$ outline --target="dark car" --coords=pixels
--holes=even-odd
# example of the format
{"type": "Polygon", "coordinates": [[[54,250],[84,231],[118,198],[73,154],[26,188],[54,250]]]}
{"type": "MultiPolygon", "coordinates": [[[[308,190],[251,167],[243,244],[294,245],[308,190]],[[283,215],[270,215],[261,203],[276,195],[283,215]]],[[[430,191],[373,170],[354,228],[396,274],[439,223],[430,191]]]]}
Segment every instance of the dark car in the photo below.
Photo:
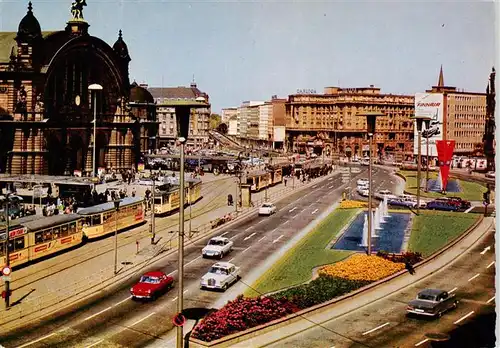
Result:
{"type": "Polygon", "coordinates": [[[450,204],[447,202],[435,200],[434,201],[428,202],[427,205],[427,209],[432,210],[451,211],[456,211],[460,208],[456,205],[452,204],[450,204]]]}
{"type": "Polygon", "coordinates": [[[409,302],[406,310],[408,314],[413,314],[434,317],[441,317],[444,312],[457,307],[458,301],[455,296],[455,294],[450,294],[445,291],[437,289],[425,289],[418,293],[417,298],[409,302]]]}
{"type": "Polygon", "coordinates": [[[133,286],[130,290],[131,295],[135,299],[156,299],[160,295],[166,292],[172,288],[174,284],[174,280],[173,277],[168,276],[164,273],[159,271],[152,271],[144,274],[140,279],[138,283],[133,286]]]}

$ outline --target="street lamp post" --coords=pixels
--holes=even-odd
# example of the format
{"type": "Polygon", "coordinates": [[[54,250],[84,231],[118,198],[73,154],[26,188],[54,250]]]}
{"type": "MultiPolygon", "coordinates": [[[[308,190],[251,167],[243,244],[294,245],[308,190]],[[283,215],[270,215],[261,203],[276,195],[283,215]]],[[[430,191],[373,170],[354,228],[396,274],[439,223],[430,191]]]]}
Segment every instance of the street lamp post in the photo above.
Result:
{"type": "MultiPolygon", "coordinates": [[[[6,265],[4,265],[8,268],[10,267],[9,244],[9,228],[10,230],[9,221],[9,208],[10,194],[7,194],[3,203],[5,211],[6,227],[6,240],[5,245],[6,265]]],[[[7,311],[10,307],[10,282],[9,280],[5,280],[5,307],[7,311]]]]}
{"type": "Polygon", "coordinates": [[[93,129],[93,148],[92,169],[92,177],[94,178],[96,175],[96,169],[95,171],[96,163],[96,125],[97,103],[97,91],[99,91],[103,89],[102,85],[96,84],[92,84],[87,88],[91,91],[93,91],[94,97],[94,108],[93,129]]]}
{"type": "MultiPolygon", "coordinates": [[[[425,188],[425,192],[428,192],[429,178],[429,134],[427,134],[426,139],[426,175],[425,188]]],[[[424,120],[426,129],[427,129],[427,132],[429,132],[431,119],[429,118],[424,120]]]]}
{"type": "Polygon", "coordinates": [[[420,199],[421,179],[421,145],[422,127],[423,121],[427,120],[430,117],[418,115],[415,115],[414,120],[415,118],[418,135],[418,144],[417,171],[417,215],[419,215],[420,211],[420,199]]]}
{"type": "MultiPolygon", "coordinates": [[[[176,106],[175,110],[177,122],[177,131],[178,141],[180,148],[180,165],[179,186],[180,194],[179,217],[178,253],[178,297],[177,308],[178,314],[181,314],[183,310],[183,298],[184,286],[183,282],[184,272],[184,223],[185,187],[184,167],[185,157],[184,148],[188,138],[189,130],[189,122],[191,111],[191,109],[207,106],[205,99],[202,97],[198,97],[195,102],[185,104],[176,106]]],[[[176,333],[176,348],[183,348],[183,327],[178,325],[176,333]]]]}
{"type": "Polygon", "coordinates": [[[375,111],[365,111],[367,112],[358,113],[358,116],[362,116],[366,117],[367,129],[368,136],[369,140],[369,158],[368,179],[369,183],[368,194],[368,224],[367,253],[370,257],[372,251],[371,240],[372,226],[373,222],[372,207],[373,193],[372,170],[372,157],[373,137],[375,133],[376,123],[376,118],[379,116],[384,116],[385,114],[381,112],[375,111]]]}
{"type": "Polygon", "coordinates": [[[117,199],[112,202],[114,202],[115,210],[115,231],[114,250],[114,273],[116,276],[117,272],[117,256],[118,238],[117,234],[118,230],[118,223],[117,225],[118,219],[118,213],[121,200],[119,199],[117,199]]]}
{"type": "Polygon", "coordinates": [[[151,214],[151,240],[151,244],[153,245],[155,241],[155,194],[156,188],[155,181],[156,181],[155,177],[153,177],[152,184],[152,198],[151,209],[152,207],[151,214]]]}

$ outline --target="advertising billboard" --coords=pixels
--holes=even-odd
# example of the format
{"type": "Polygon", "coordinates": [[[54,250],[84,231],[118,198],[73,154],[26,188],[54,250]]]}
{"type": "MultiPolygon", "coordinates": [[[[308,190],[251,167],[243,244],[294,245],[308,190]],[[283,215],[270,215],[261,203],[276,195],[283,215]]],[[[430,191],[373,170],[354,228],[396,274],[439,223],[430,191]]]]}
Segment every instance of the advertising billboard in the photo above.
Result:
{"type": "MultiPolygon", "coordinates": [[[[431,117],[430,129],[425,129],[425,122],[422,127],[422,133],[421,152],[422,156],[427,156],[427,151],[426,146],[427,138],[429,141],[429,156],[437,156],[436,140],[443,140],[444,100],[443,94],[437,93],[415,93],[415,116],[427,116],[431,117]]],[[[414,125],[414,154],[418,154],[418,134],[416,125],[414,125]]]]}
{"type": "Polygon", "coordinates": [[[273,131],[274,135],[273,140],[275,142],[284,142],[285,140],[285,126],[274,126],[273,131]]]}

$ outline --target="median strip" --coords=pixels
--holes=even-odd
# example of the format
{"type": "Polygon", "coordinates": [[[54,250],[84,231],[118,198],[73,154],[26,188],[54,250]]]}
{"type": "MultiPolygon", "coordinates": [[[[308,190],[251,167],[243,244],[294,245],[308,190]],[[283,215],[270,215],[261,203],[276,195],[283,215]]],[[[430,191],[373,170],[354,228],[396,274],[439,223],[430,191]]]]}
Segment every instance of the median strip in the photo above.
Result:
{"type": "Polygon", "coordinates": [[[387,322],[386,323],[381,325],[362,334],[362,335],[366,335],[373,332],[386,326],[390,324],[391,323],[387,322]]]}

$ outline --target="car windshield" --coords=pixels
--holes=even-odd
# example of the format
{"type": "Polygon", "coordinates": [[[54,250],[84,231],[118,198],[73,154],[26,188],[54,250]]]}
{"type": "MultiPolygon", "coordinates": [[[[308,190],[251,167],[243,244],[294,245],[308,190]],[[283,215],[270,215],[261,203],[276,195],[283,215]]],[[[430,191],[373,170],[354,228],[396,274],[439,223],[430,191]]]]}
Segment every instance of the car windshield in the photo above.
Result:
{"type": "Polygon", "coordinates": [[[142,276],[140,280],[141,283],[155,284],[159,284],[160,283],[160,279],[156,277],[146,276],[142,276]]]}
{"type": "Polygon", "coordinates": [[[210,268],[209,273],[212,273],[222,275],[226,275],[228,274],[227,270],[223,268],[217,267],[216,268],[215,266],[210,268]]]}
{"type": "Polygon", "coordinates": [[[224,245],[224,242],[220,240],[210,240],[209,243],[209,245],[213,245],[222,246],[224,245]]]}
{"type": "Polygon", "coordinates": [[[273,206],[270,204],[263,204],[263,206],[262,207],[266,208],[270,208],[273,206]]]}
{"type": "Polygon", "coordinates": [[[418,297],[419,300],[424,300],[435,301],[436,297],[435,295],[423,294],[419,294],[418,297]]]}

